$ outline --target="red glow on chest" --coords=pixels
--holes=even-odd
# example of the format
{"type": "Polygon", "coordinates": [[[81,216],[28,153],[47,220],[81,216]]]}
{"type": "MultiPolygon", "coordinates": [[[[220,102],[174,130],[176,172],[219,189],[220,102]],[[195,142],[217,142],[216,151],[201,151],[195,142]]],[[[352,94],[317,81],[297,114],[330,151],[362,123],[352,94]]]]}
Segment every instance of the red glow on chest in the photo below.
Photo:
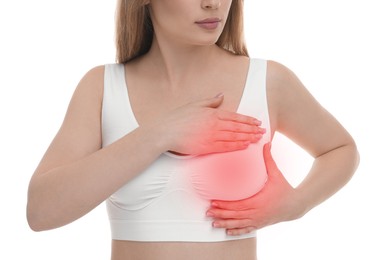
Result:
{"type": "Polygon", "coordinates": [[[266,170],[264,165],[263,154],[259,152],[256,145],[249,149],[234,152],[215,154],[198,157],[189,164],[192,181],[194,187],[200,195],[206,199],[231,200],[240,200],[251,196],[258,192],[263,186],[267,178],[266,170]]]}

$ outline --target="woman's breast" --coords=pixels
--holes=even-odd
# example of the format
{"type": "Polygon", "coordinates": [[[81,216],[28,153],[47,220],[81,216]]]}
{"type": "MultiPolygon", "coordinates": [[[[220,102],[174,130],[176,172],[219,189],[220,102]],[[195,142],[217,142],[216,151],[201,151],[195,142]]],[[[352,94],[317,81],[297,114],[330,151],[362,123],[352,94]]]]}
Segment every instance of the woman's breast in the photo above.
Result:
{"type": "Polygon", "coordinates": [[[237,200],[244,199],[253,195],[260,191],[267,180],[267,174],[263,157],[263,145],[259,144],[252,144],[245,150],[201,156],[192,159],[188,161],[188,171],[189,169],[192,184],[198,194],[204,198],[210,200],[214,199],[221,200],[237,200]]]}
{"type": "Polygon", "coordinates": [[[237,200],[244,199],[253,195],[260,191],[264,185],[267,179],[267,175],[263,158],[262,146],[258,144],[252,144],[245,150],[201,156],[185,159],[164,154],[160,156],[157,160],[144,171],[126,184],[109,198],[112,203],[120,209],[137,211],[144,208],[157,201],[177,201],[176,206],[187,204],[194,204],[191,201],[202,199],[205,200],[237,200]],[[192,200],[193,195],[196,198],[192,200]]]}

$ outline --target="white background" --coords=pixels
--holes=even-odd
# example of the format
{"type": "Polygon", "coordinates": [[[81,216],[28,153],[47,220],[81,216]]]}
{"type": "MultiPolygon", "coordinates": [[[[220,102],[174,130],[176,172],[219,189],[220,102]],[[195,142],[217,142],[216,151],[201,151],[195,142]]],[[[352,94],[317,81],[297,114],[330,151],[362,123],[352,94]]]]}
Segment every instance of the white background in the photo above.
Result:
{"type": "MultiPolygon", "coordinates": [[[[383,85],[382,73],[383,43],[382,32],[383,16],[378,0],[325,0],[319,1],[297,0],[272,0],[264,1],[246,0],[246,38],[251,56],[275,60],[284,64],[296,73],[314,96],[345,126],[354,137],[359,147],[361,158],[360,168],[349,184],[333,197],[297,221],[279,224],[259,231],[258,238],[259,258],[264,260],[291,259],[297,260],[318,259],[383,259],[381,234],[383,233],[382,192],[382,128],[381,114],[383,110],[381,89],[383,85]]],[[[67,226],[47,232],[35,233],[29,230],[25,216],[26,194],[30,176],[60,126],[71,96],[79,80],[89,69],[97,65],[114,62],[114,15],[115,1],[85,0],[50,1],[46,0],[29,1],[25,0],[11,1],[0,0],[0,152],[0,236],[1,240],[0,259],[108,259],[110,252],[109,225],[103,205],[81,219],[67,226]]],[[[276,161],[289,180],[294,184],[299,182],[310,167],[311,159],[296,146],[281,136],[277,136],[273,146],[276,161]]]]}

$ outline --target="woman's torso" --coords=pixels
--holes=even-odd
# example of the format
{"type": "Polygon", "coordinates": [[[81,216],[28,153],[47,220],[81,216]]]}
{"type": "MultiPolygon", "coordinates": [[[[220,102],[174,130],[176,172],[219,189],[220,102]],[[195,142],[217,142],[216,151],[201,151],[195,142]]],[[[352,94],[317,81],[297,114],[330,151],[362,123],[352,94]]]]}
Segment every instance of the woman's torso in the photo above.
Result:
{"type": "MultiPolygon", "coordinates": [[[[238,59],[237,73],[233,73],[235,77],[231,76],[225,77],[224,72],[221,78],[211,81],[217,83],[213,86],[205,87],[205,89],[196,90],[193,97],[188,100],[183,97],[176,99],[179,102],[171,102],[165,98],[154,99],[150,96],[156,93],[144,92],[148,88],[141,87],[149,82],[139,82],[140,76],[136,72],[134,67],[125,66],[127,81],[129,88],[129,99],[132,113],[137,125],[149,121],[154,117],[184,103],[200,98],[207,98],[218,93],[225,93],[225,100],[221,108],[230,111],[235,111],[239,108],[242,101],[242,96],[246,82],[249,59],[238,59]],[[144,99],[151,100],[156,100],[159,102],[145,102],[144,99]],[[140,88],[136,88],[139,84],[140,88]]],[[[251,238],[229,241],[204,243],[188,241],[189,242],[136,242],[124,240],[113,239],[112,255],[114,260],[123,259],[189,259],[217,259],[255,259],[255,237],[251,238]]],[[[169,158],[173,156],[169,153],[167,155],[169,158]]],[[[163,98],[168,95],[162,95],[163,98]]]]}

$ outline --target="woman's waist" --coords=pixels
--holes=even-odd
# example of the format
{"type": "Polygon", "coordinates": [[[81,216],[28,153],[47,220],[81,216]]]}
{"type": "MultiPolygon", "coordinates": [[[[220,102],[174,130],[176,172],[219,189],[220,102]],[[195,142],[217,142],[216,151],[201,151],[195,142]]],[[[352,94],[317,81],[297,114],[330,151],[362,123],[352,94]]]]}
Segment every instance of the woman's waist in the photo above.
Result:
{"type": "Polygon", "coordinates": [[[249,238],[247,239],[243,239],[219,242],[142,242],[117,240],[113,240],[112,245],[112,260],[133,259],[149,260],[156,259],[179,260],[177,259],[190,260],[200,259],[219,260],[239,259],[244,260],[256,260],[256,238],[249,238]]]}

